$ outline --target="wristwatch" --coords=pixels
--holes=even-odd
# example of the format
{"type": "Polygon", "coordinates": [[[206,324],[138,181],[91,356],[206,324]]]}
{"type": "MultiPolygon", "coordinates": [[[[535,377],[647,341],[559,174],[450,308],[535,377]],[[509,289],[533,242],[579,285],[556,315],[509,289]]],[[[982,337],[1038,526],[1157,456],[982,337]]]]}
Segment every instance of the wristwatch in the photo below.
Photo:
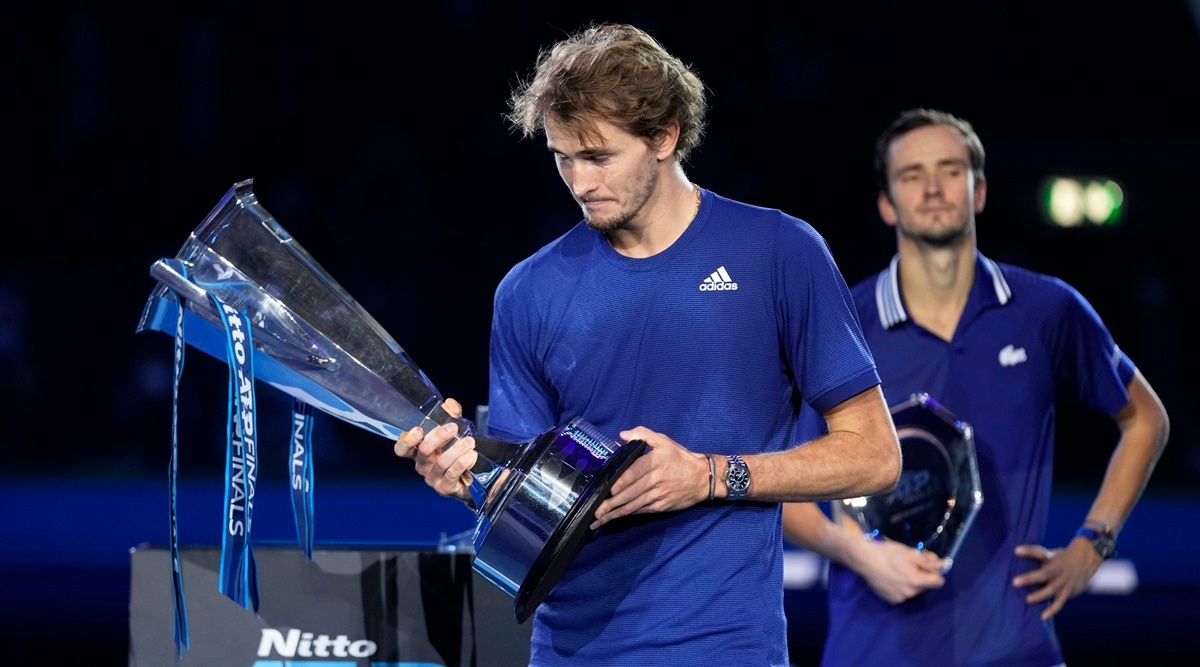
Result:
{"type": "Polygon", "coordinates": [[[744,460],[738,455],[727,455],[728,463],[723,479],[725,485],[727,489],[727,498],[731,500],[740,499],[746,495],[750,484],[750,472],[744,460]]]}
{"type": "Polygon", "coordinates": [[[1076,536],[1085,538],[1092,542],[1093,547],[1099,556],[1103,559],[1108,559],[1115,555],[1116,551],[1115,546],[1116,536],[1111,530],[1106,527],[1098,529],[1089,526],[1086,524],[1078,529],[1076,536]]]}

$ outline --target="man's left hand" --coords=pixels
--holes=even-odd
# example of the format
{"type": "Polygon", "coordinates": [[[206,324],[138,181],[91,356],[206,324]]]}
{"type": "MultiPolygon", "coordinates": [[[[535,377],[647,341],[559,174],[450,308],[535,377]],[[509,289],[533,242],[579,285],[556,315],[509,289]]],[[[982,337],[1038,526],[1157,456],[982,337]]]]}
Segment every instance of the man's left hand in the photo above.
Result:
{"type": "Polygon", "coordinates": [[[1015,554],[1019,557],[1032,559],[1039,563],[1038,568],[1014,577],[1012,583],[1016,588],[1038,587],[1026,595],[1026,603],[1035,605],[1050,599],[1050,603],[1040,616],[1043,621],[1049,620],[1061,610],[1067,601],[1086,591],[1092,577],[1103,561],[1088,541],[1083,539],[1075,539],[1066,547],[1052,550],[1040,545],[1020,545],[1015,548],[1015,554]]]}
{"type": "Polygon", "coordinates": [[[612,520],[635,513],[661,512],[684,509],[708,497],[709,481],[709,465],[704,455],[691,452],[665,435],[640,426],[618,434],[624,441],[643,440],[650,449],[639,457],[612,485],[609,497],[600,504],[590,527],[594,529],[612,520]]]}

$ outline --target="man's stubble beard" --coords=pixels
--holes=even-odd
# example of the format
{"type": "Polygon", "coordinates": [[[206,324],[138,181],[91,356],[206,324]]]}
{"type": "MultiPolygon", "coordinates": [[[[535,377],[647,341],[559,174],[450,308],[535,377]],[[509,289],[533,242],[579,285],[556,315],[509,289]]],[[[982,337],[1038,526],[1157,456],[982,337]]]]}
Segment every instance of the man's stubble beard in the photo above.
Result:
{"type": "Polygon", "coordinates": [[[910,231],[905,224],[898,225],[901,235],[921,245],[928,247],[941,249],[954,247],[958,246],[968,238],[972,227],[971,222],[968,218],[953,228],[947,228],[934,232],[925,231],[919,232],[910,231]]]}
{"type": "Polygon", "coordinates": [[[597,221],[587,214],[584,206],[584,216],[586,224],[590,227],[608,236],[614,233],[628,228],[635,217],[642,212],[657,186],[659,175],[652,162],[638,180],[642,183],[642,187],[636,192],[630,208],[626,210],[618,211],[615,217],[607,221],[597,221]]]}

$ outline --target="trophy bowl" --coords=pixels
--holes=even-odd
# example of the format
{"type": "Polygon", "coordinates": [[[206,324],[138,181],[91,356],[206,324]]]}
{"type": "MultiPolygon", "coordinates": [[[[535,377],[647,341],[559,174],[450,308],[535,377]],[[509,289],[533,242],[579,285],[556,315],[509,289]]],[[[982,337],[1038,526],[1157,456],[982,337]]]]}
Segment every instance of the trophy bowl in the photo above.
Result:
{"type": "Polygon", "coordinates": [[[841,518],[848,517],[857,522],[865,537],[898,541],[920,550],[930,550],[946,561],[943,572],[947,572],[983,501],[972,428],[927,393],[918,393],[890,409],[902,449],[903,469],[896,488],[887,494],[846,499],[833,503],[834,510],[841,518]]]}

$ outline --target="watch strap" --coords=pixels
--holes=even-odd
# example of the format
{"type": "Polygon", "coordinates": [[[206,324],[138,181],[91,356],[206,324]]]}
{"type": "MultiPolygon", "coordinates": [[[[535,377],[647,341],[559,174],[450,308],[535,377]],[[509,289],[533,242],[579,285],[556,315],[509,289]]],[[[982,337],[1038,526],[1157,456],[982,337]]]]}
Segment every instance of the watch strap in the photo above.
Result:
{"type": "Polygon", "coordinates": [[[1106,526],[1089,521],[1084,523],[1076,532],[1076,537],[1082,537],[1090,541],[1098,555],[1107,560],[1116,554],[1115,544],[1117,536],[1106,526]]]}

